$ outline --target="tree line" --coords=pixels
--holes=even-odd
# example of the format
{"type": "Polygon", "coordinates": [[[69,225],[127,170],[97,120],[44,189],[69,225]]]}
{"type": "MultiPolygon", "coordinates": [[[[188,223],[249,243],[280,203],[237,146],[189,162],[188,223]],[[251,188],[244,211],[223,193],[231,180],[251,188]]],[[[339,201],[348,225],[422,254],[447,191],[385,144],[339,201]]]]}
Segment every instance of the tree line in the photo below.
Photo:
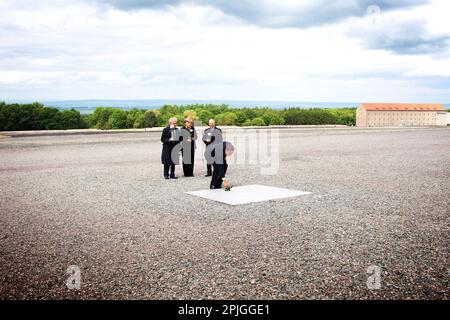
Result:
{"type": "Polygon", "coordinates": [[[134,108],[129,110],[107,107],[98,107],[90,115],[81,115],[79,111],[73,109],[62,111],[56,108],[47,107],[39,103],[25,104],[7,104],[0,101],[0,131],[26,130],[80,129],[85,128],[110,129],[143,128],[166,126],[169,118],[177,117],[181,126],[184,118],[189,117],[193,120],[207,124],[210,118],[216,119],[217,125],[252,126],[287,125],[331,125],[335,124],[346,125],[355,125],[356,108],[344,108],[334,109],[312,108],[307,109],[298,107],[285,109],[255,108],[232,108],[225,104],[218,104],[166,105],[156,110],[149,110],[134,108]]]}
{"type": "Polygon", "coordinates": [[[26,104],[7,104],[3,102],[0,102],[0,130],[5,131],[30,130],[43,130],[66,129],[89,128],[85,118],[82,117],[79,111],[73,110],[67,110],[61,111],[56,108],[50,108],[38,103],[26,104]]]}

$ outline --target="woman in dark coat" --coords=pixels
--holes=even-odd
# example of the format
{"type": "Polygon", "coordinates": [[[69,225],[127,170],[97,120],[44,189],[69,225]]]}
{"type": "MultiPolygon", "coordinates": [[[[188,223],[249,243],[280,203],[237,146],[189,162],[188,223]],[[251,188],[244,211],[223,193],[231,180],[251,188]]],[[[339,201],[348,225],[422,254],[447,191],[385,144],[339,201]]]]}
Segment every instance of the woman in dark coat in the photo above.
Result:
{"type": "Polygon", "coordinates": [[[184,177],[193,177],[194,163],[195,151],[196,145],[195,141],[197,138],[197,134],[194,127],[191,119],[187,117],[184,121],[185,125],[180,129],[181,138],[182,142],[183,167],[184,177]]]}
{"type": "Polygon", "coordinates": [[[175,165],[179,165],[179,158],[177,153],[174,149],[178,146],[180,136],[179,129],[175,126],[177,126],[177,118],[171,118],[167,127],[163,129],[161,137],[161,142],[163,143],[161,159],[162,163],[164,166],[164,179],[178,179],[175,175],[175,165]],[[175,155],[172,158],[172,153],[175,155]],[[170,175],[168,174],[170,170],[170,175]]]}

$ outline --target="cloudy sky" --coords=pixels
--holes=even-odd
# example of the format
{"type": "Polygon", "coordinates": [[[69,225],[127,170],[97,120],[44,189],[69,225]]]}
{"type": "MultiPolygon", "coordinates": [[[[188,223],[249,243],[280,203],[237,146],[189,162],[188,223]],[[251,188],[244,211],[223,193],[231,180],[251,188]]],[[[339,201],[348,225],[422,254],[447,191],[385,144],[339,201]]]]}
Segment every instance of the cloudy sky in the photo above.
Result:
{"type": "Polygon", "coordinates": [[[221,0],[148,0],[0,0],[0,100],[30,99],[35,100],[92,99],[200,99],[298,101],[316,101],[450,102],[450,0],[342,0],[338,1],[312,0],[241,0],[237,1],[221,0]]]}

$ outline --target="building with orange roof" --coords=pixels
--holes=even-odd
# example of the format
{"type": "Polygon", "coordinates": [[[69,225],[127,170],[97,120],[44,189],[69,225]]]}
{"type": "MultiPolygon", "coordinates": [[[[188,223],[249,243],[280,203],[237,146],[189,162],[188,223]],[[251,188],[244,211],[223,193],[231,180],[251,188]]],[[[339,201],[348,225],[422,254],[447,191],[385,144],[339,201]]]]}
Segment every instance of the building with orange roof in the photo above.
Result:
{"type": "Polygon", "coordinates": [[[448,125],[448,113],[443,104],[417,104],[395,103],[363,103],[357,108],[356,117],[356,126],[365,127],[384,127],[389,126],[393,127],[404,126],[429,126],[448,125]]]}

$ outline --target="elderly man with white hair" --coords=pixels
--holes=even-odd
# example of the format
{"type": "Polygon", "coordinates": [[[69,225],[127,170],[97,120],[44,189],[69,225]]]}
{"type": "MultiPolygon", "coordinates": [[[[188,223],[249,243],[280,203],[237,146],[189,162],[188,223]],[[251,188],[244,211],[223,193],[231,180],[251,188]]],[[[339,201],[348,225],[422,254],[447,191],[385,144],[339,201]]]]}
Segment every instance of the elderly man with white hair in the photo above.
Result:
{"type": "Polygon", "coordinates": [[[161,160],[164,167],[164,179],[178,179],[175,175],[175,165],[179,165],[179,157],[175,154],[172,158],[172,152],[177,144],[180,142],[180,135],[179,131],[177,127],[177,118],[174,117],[169,119],[169,125],[163,129],[161,137],[161,142],[163,143],[161,160]]]}
{"type": "MultiPolygon", "coordinates": [[[[206,146],[207,147],[215,143],[220,143],[223,141],[221,128],[220,129],[216,127],[216,123],[214,119],[209,119],[209,123],[208,121],[209,127],[204,132],[203,137],[202,139],[206,146]]],[[[212,176],[212,163],[208,161],[208,156],[205,151],[205,156],[207,160],[207,172],[206,177],[212,176]]]]}

